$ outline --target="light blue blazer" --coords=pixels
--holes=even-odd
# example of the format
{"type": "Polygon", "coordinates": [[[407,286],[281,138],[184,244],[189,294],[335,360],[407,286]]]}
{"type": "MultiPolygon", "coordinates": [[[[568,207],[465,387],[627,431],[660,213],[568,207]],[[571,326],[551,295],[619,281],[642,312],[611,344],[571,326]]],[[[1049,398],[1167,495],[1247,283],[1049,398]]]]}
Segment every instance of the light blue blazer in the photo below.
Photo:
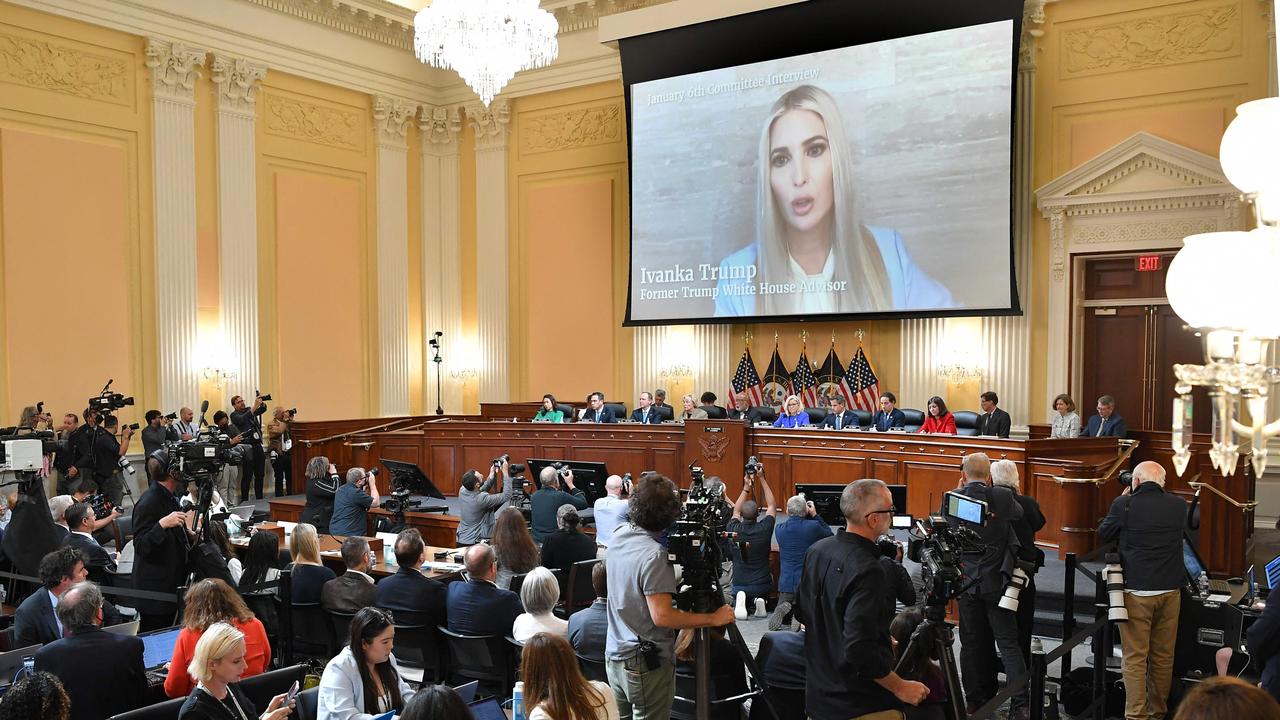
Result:
{"type": "MultiPolygon", "coordinates": [[[[364,708],[363,684],[356,660],[349,647],[345,647],[325,666],[319,687],[317,720],[369,720],[378,715],[377,708],[364,708]]],[[[390,661],[398,676],[402,707],[395,709],[400,712],[415,692],[403,679],[393,654],[390,661]]]]}
{"type": "MultiPolygon", "coordinates": [[[[899,233],[895,229],[869,226],[884,261],[892,292],[893,310],[951,308],[956,306],[947,288],[923,272],[911,259],[899,233]]],[[[744,278],[724,279],[731,267],[740,267],[757,264],[759,244],[754,243],[723,259],[719,267],[722,279],[718,281],[715,305],[715,317],[756,316],[755,301],[758,295],[730,294],[727,289],[748,286],[759,281],[744,278]]],[[[859,288],[851,287],[850,292],[859,292],[859,288]]]]}

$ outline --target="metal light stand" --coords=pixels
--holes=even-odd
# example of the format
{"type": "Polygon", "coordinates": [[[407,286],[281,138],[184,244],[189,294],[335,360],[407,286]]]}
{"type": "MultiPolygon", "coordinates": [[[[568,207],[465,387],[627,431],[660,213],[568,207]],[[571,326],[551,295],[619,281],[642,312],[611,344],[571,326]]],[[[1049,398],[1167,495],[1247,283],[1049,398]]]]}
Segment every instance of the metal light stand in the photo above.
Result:
{"type": "Polygon", "coordinates": [[[438,415],[443,415],[444,411],[442,405],[441,382],[443,357],[441,356],[442,343],[441,339],[444,334],[440,331],[436,331],[433,338],[428,342],[433,351],[432,362],[435,364],[437,376],[437,406],[434,412],[438,415]]]}

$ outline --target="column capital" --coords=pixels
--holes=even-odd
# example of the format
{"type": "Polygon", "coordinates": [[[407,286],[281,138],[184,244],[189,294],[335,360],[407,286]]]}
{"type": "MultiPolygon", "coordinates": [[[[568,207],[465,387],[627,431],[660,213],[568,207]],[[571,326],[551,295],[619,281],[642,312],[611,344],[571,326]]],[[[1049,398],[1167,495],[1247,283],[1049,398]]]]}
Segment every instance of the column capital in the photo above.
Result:
{"type": "Polygon", "coordinates": [[[378,146],[406,147],[406,131],[417,110],[417,104],[400,98],[378,95],[374,99],[373,113],[377,135],[378,146]]]}
{"type": "Polygon", "coordinates": [[[236,111],[252,114],[255,108],[257,87],[265,77],[268,68],[265,64],[255,63],[246,59],[218,53],[213,53],[212,58],[212,78],[218,87],[217,94],[219,111],[236,111]]]}
{"type": "Polygon", "coordinates": [[[448,106],[434,106],[425,104],[420,107],[418,118],[418,124],[422,139],[422,154],[439,155],[450,155],[457,153],[457,143],[463,127],[461,113],[462,107],[458,105],[448,106]]]}
{"type": "Polygon", "coordinates": [[[199,68],[203,67],[207,52],[203,49],[191,47],[181,42],[173,42],[152,37],[147,40],[145,50],[146,66],[152,70],[152,83],[155,96],[188,101],[194,103],[194,84],[199,75],[199,68]]]}
{"type": "Polygon", "coordinates": [[[1045,6],[1049,0],[1024,0],[1024,7],[1021,36],[1019,45],[1018,66],[1019,71],[1029,71],[1034,72],[1036,68],[1036,52],[1038,48],[1038,40],[1044,36],[1045,6]]]}
{"type": "Polygon", "coordinates": [[[504,100],[496,100],[487,108],[479,103],[465,105],[466,117],[476,133],[476,150],[490,150],[505,149],[510,128],[510,103],[504,100]]]}

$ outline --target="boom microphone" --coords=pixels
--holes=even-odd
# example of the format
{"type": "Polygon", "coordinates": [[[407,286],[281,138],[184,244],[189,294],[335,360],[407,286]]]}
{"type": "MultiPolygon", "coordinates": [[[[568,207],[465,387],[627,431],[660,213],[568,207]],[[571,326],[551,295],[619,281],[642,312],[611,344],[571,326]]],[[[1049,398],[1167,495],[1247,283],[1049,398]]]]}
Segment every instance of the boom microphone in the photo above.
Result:
{"type": "Polygon", "coordinates": [[[206,399],[202,401],[202,402],[200,411],[202,415],[207,412],[209,405],[209,401],[206,399]]]}

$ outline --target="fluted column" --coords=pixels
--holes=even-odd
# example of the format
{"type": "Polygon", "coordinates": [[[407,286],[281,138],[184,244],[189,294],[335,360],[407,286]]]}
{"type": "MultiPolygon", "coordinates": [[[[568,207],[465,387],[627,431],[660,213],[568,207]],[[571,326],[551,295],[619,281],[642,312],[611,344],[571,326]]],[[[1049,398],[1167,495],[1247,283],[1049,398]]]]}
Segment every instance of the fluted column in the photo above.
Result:
{"type": "Polygon", "coordinates": [[[259,338],[255,113],[257,88],[267,71],[266,66],[240,58],[214,53],[213,58],[213,79],[217,87],[217,152],[220,302],[221,334],[235,363],[236,376],[225,383],[226,396],[251,395],[259,384],[259,338]]]}
{"type": "Polygon", "coordinates": [[[922,407],[930,396],[939,394],[939,389],[945,381],[937,375],[937,369],[941,361],[947,320],[940,318],[902,320],[901,334],[900,385],[897,389],[881,385],[881,390],[894,392],[900,403],[907,407],[922,407]]]}
{"type": "Polygon", "coordinates": [[[198,391],[194,352],[197,328],[197,305],[194,86],[207,51],[150,37],[145,48],[147,66],[151,69],[152,87],[155,237],[156,257],[156,297],[159,406],[169,411],[195,403],[198,391]]]}
{"type": "MultiPolygon", "coordinates": [[[[676,366],[688,367],[690,375],[679,379],[678,386],[697,395],[706,390],[722,394],[729,385],[740,351],[732,346],[731,329],[730,325],[689,325],[685,326],[647,326],[634,328],[634,384],[636,393],[664,387],[674,394],[673,380],[662,373],[676,366]]],[[[669,404],[679,407],[679,396],[668,397],[669,404]]],[[[629,406],[635,404],[635,398],[623,398],[629,406]]]]}
{"type": "Polygon", "coordinates": [[[479,402],[505,402],[509,400],[509,332],[507,172],[507,153],[510,113],[508,101],[498,100],[486,108],[479,104],[467,105],[466,114],[475,132],[477,260],[477,301],[480,363],[479,374],[479,402]]]}
{"type": "Polygon", "coordinates": [[[407,130],[417,109],[416,104],[397,98],[377,96],[374,102],[375,131],[377,135],[376,157],[377,179],[377,284],[378,288],[380,412],[383,416],[409,415],[408,266],[407,130]]]}
{"type": "Polygon", "coordinates": [[[461,384],[450,380],[450,369],[457,366],[455,359],[461,344],[461,268],[458,178],[459,174],[458,140],[462,127],[460,106],[446,107],[423,106],[419,115],[421,170],[423,313],[424,320],[423,337],[430,339],[436,331],[443,332],[444,350],[439,368],[431,367],[432,353],[424,348],[416,349],[427,353],[424,362],[424,407],[429,414],[437,403],[448,414],[463,412],[461,384]],[[441,397],[433,403],[437,386],[441,397]]]}

